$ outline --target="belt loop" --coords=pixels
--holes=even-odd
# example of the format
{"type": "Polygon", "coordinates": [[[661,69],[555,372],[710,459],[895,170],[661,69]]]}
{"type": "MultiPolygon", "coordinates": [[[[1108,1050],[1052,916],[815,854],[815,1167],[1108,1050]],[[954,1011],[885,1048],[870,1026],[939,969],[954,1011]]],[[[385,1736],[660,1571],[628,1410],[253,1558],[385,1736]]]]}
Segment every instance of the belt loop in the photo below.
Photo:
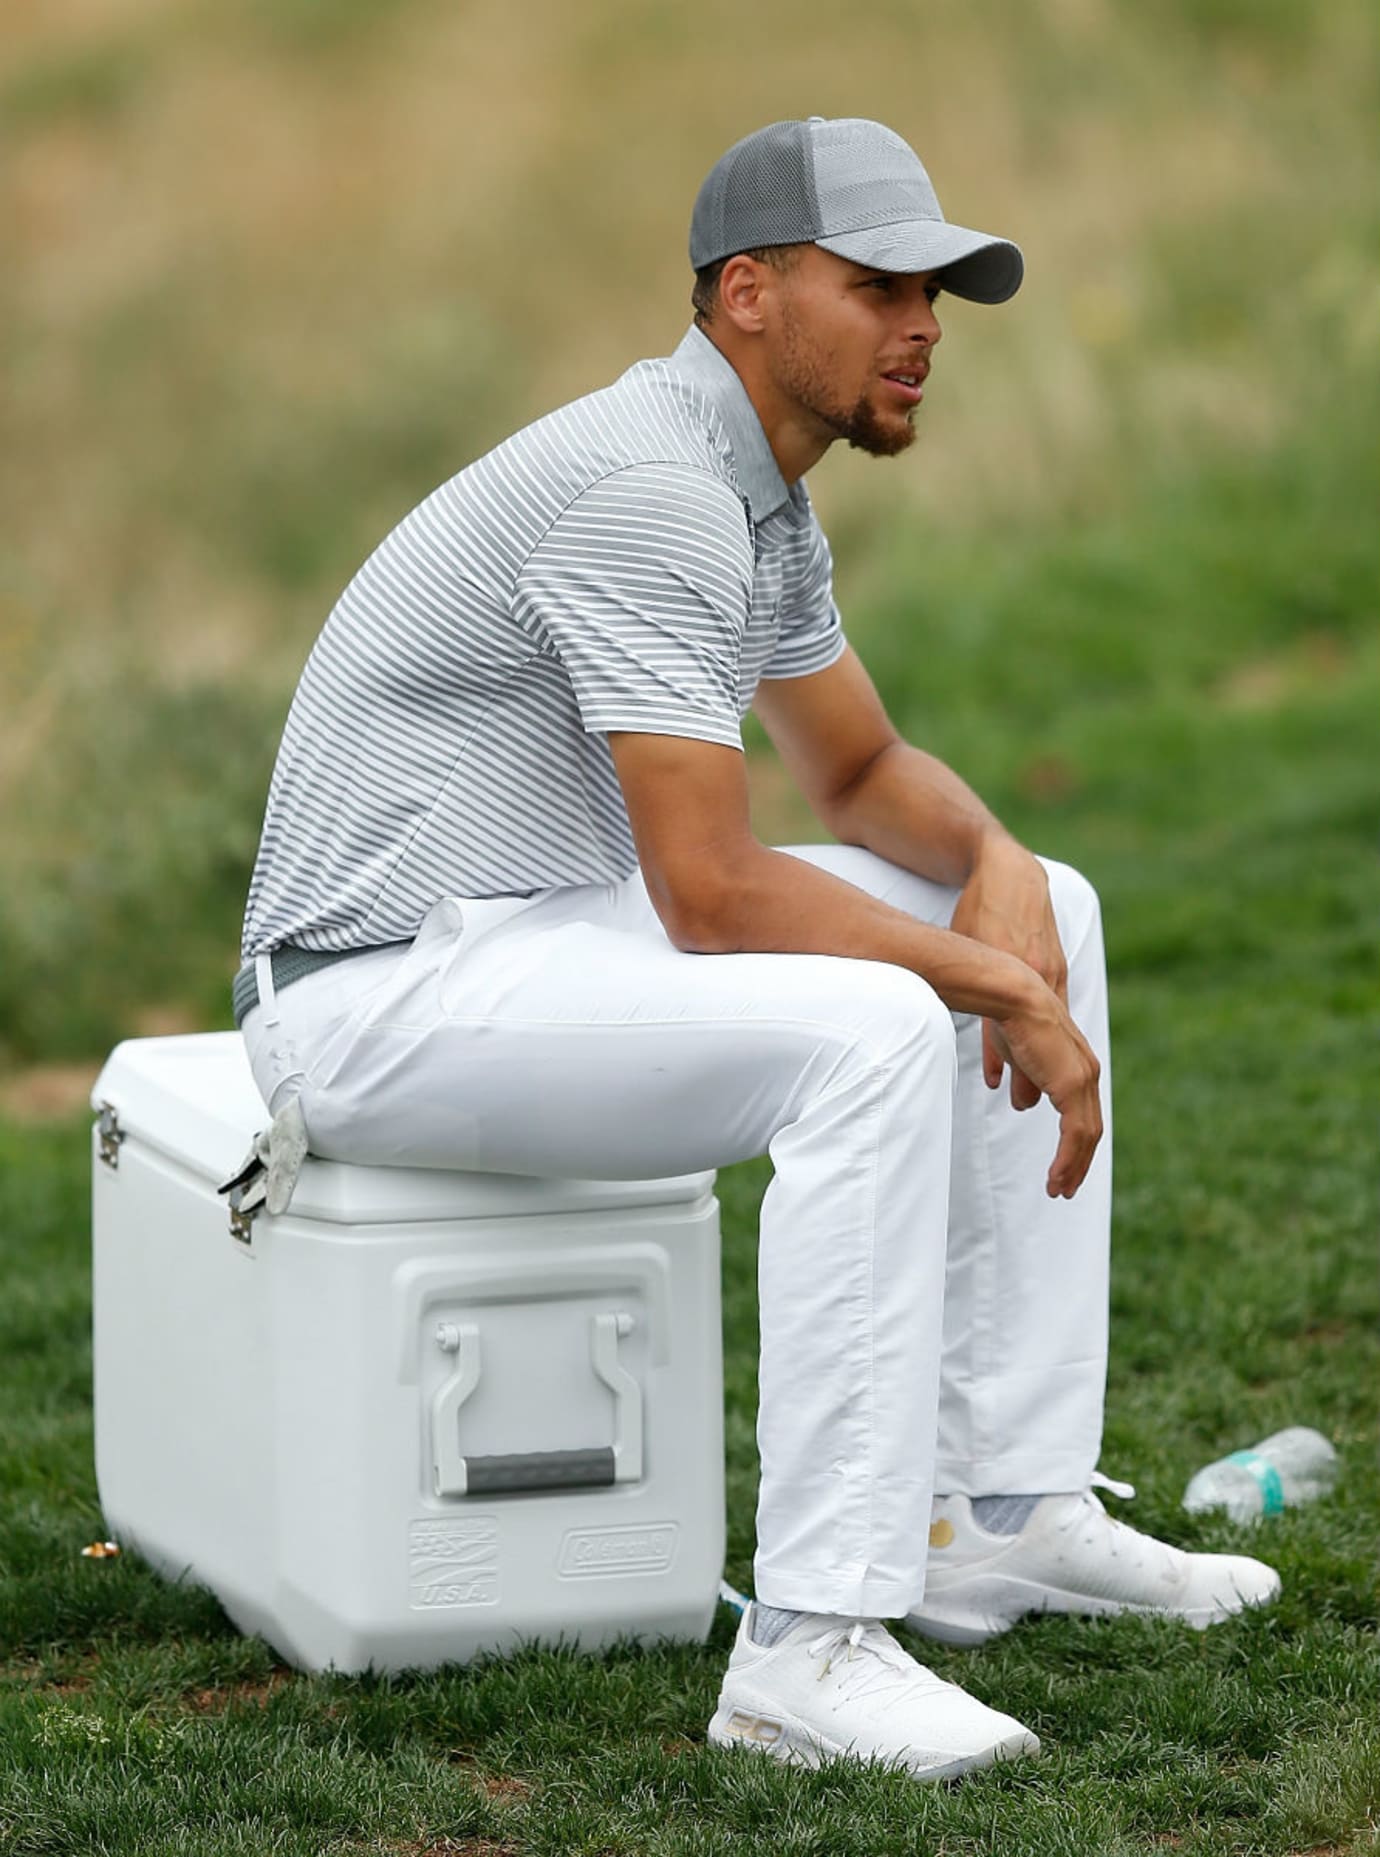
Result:
{"type": "Polygon", "coordinates": [[[270,953],[260,953],[255,958],[255,971],[259,1001],[264,1016],[262,1021],[265,1026],[273,1026],[280,1023],[272,970],[272,958],[270,953]]]}

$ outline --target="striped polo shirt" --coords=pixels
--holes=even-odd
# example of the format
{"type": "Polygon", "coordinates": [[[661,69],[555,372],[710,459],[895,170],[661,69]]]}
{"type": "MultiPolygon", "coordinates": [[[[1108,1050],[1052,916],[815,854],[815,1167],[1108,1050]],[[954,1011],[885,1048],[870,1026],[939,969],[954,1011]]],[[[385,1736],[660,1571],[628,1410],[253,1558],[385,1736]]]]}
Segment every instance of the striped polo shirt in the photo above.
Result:
{"type": "Polygon", "coordinates": [[[693,325],[671,357],[638,363],[613,384],[536,421],[441,485],[388,535],[344,591],[311,652],[291,706],[271,785],[242,938],[245,958],[284,945],[337,951],[410,938],[439,899],[526,895],[557,886],[622,880],[636,868],[636,853],[607,738],[609,730],[657,733],[741,747],[740,727],[762,677],[797,677],[832,665],[844,650],[827,546],[802,483],[786,486],[737,371],[693,325]]]}

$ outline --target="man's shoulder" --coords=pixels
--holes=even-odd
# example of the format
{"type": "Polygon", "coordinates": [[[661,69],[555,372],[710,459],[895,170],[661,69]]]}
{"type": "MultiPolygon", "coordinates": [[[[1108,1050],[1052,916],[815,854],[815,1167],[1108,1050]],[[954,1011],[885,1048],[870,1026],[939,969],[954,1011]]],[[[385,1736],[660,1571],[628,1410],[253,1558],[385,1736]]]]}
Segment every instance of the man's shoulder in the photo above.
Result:
{"type": "Polygon", "coordinates": [[[469,468],[481,477],[515,475],[557,484],[571,500],[603,477],[644,467],[675,466],[716,479],[737,494],[734,466],[722,423],[708,395],[676,367],[672,357],[639,360],[612,383],[573,400],[518,430],[469,468]]]}
{"type": "Polygon", "coordinates": [[[490,589],[501,603],[537,547],[579,509],[625,528],[639,547],[668,523],[701,550],[751,548],[746,505],[724,427],[709,395],[675,365],[674,357],[638,361],[613,383],[581,396],[525,425],[438,486],[382,544],[382,552],[406,556],[405,574],[432,574],[438,564],[462,560],[465,580],[490,589]]]}

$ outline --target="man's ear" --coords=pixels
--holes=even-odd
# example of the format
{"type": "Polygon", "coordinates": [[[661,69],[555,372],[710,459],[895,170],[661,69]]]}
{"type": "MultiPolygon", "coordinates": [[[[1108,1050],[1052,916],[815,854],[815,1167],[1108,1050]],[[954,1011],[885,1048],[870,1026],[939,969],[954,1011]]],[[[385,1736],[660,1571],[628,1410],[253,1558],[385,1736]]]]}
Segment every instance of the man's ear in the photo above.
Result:
{"type": "Polygon", "coordinates": [[[719,278],[719,297],[726,317],[743,333],[759,333],[764,325],[763,296],[769,285],[770,267],[744,254],[737,254],[726,261],[719,278]]]}

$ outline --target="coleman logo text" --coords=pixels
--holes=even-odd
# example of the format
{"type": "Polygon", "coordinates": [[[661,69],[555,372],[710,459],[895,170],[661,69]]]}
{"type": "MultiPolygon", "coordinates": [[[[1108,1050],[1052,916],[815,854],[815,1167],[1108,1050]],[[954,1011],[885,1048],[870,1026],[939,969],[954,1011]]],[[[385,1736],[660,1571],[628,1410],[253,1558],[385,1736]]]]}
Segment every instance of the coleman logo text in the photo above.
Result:
{"type": "Polygon", "coordinates": [[[568,1531],[563,1540],[558,1562],[558,1571],[562,1577],[594,1577],[633,1571],[665,1571],[673,1561],[679,1529],[676,1523],[668,1523],[568,1531]]]}

